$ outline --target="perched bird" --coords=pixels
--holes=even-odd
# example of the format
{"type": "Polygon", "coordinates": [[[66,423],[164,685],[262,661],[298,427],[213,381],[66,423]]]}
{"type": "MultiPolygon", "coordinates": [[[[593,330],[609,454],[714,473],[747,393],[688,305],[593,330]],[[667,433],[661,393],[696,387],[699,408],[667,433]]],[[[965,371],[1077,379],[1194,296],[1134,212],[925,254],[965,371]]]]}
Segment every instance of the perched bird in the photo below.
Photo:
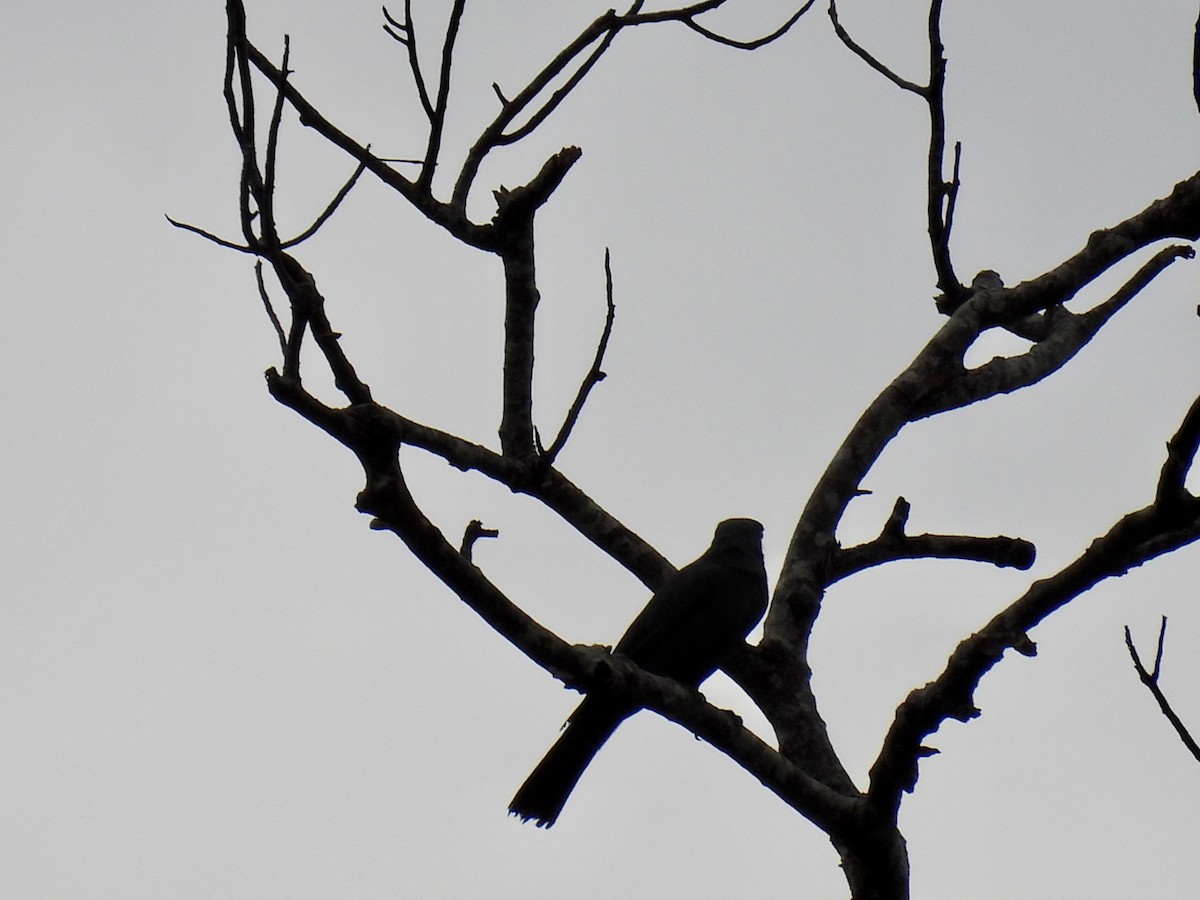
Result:
{"type": "MultiPolygon", "coordinates": [[[[763,526],[752,519],[736,518],[719,522],[711,546],[696,560],[666,579],[613,649],[649,672],[672,678],[694,689],[714,672],[762,618],[767,606],[767,584],[761,545],[763,526]]],[[[509,805],[509,812],[545,828],[553,825],[568,797],[588,764],[622,721],[640,709],[628,701],[593,691],[586,696],[570,717],[564,732],[523,784],[509,805]]]]}

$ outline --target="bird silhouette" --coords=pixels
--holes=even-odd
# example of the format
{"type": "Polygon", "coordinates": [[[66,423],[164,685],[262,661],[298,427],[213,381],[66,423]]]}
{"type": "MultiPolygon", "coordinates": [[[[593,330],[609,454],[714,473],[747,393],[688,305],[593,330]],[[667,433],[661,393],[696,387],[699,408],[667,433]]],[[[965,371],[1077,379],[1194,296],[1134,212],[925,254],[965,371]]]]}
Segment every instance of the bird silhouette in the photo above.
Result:
{"type": "MultiPolygon", "coordinates": [[[[767,606],[767,584],[761,545],[763,526],[753,519],[735,518],[718,523],[711,546],[696,560],[667,578],[623,635],[613,650],[653,674],[670,677],[694,689],[714,672],[762,618],[767,606]]],[[[623,720],[638,711],[639,706],[600,691],[589,692],[570,717],[564,731],[517,792],[509,806],[510,813],[545,828],[553,825],[587,765],[623,720]]]]}

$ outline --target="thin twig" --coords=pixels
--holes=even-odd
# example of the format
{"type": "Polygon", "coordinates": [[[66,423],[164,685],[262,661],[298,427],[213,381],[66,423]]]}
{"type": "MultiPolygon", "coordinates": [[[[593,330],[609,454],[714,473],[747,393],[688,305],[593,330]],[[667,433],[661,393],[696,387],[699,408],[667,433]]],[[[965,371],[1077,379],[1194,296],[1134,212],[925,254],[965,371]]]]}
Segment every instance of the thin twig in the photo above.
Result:
{"type": "Polygon", "coordinates": [[[816,0],[809,0],[802,7],[774,32],[762,37],[746,41],[735,40],[718,34],[702,26],[692,17],[683,20],[684,24],[706,38],[722,45],[744,50],[754,50],[773,42],[787,33],[791,28],[809,9],[816,0]]]}
{"type": "Polygon", "coordinates": [[[1160,710],[1168,720],[1187,749],[1200,762],[1200,747],[1180,718],[1173,709],[1158,683],[1167,623],[1167,617],[1163,615],[1158,640],[1155,663],[1152,672],[1148,672],[1142,663],[1131,636],[1131,632],[1128,626],[1124,627],[1125,641],[1135,669],[1143,685],[1149,690],[1159,706],[1160,710]]]}
{"type": "Polygon", "coordinates": [[[962,150],[961,141],[956,141],[954,149],[954,156],[951,180],[945,187],[946,200],[945,204],[944,227],[942,238],[943,244],[948,248],[950,241],[956,204],[960,186],[960,170],[962,150]]]}
{"type": "Polygon", "coordinates": [[[710,0],[681,7],[645,13],[640,12],[645,0],[636,0],[623,15],[610,10],[593,21],[570,43],[543,67],[526,86],[509,99],[497,91],[502,100],[501,109],[494,120],[483,130],[467,154],[452,191],[451,207],[465,209],[467,197],[484,159],[493,149],[513,143],[525,137],[543,122],[561,103],[610,47],[617,33],[627,27],[671,21],[695,24],[693,20],[701,14],[722,6],[726,0],[710,0]],[[534,102],[574,64],[575,70],[544,102],[535,107],[534,102]],[[514,129],[513,122],[525,115],[524,124],[514,129]]]}
{"type": "Polygon", "coordinates": [[[258,251],[254,248],[232,242],[203,229],[185,222],[178,221],[168,215],[164,216],[173,226],[198,235],[222,247],[245,253],[257,253],[258,251]]]}
{"type": "Polygon", "coordinates": [[[258,238],[253,229],[254,211],[250,207],[249,170],[256,166],[255,136],[253,126],[253,94],[245,66],[246,26],[244,6],[239,0],[232,0],[227,4],[228,24],[226,65],[223,90],[231,127],[242,156],[242,163],[239,186],[239,212],[244,239],[248,248],[257,246],[258,238]],[[238,78],[243,93],[240,106],[235,88],[235,74],[238,78]]]}
{"type": "Polygon", "coordinates": [[[551,465],[567,441],[580,415],[585,402],[592,388],[607,376],[602,369],[603,360],[612,331],[615,317],[615,311],[610,253],[606,247],[604,262],[606,282],[606,297],[607,309],[606,320],[592,364],[582,383],[555,440],[543,456],[543,463],[547,466],[551,465]]]}
{"type": "Polygon", "coordinates": [[[360,162],[351,177],[342,187],[320,215],[316,219],[310,227],[295,237],[281,243],[281,249],[286,249],[296,246],[314,235],[325,222],[330,218],[353,187],[366,168],[365,163],[360,162]]]}
{"type": "Polygon", "coordinates": [[[282,75],[282,81],[276,92],[276,97],[269,125],[263,181],[263,194],[259,201],[259,205],[263,223],[272,223],[269,229],[264,228],[264,237],[277,238],[277,233],[274,227],[274,199],[276,166],[279,134],[285,102],[284,86],[289,75],[290,37],[285,35],[280,71],[282,75]]]}
{"type": "Polygon", "coordinates": [[[465,0],[455,0],[446,28],[442,51],[437,98],[430,117],[430,132],[423,166],[417,183],[427,190],[432,181],[441,146],[449,95],[454,46],[456,41],[462,16],[465,8],[465,0]]]}
{"type": "Polygon", "coordinates": [[[510,132],[506,132],[497,136],[496,145],[501,146],[508,146],[525,138],[544,122],[588,73],[608,49],[618,32],[614,30],[607,33],[593,52],[566,81],[558,90],[554,91],[544,104],[529,117],[525,124],[510,132]]]}
{"type": "Polygon", "coordinates": [[[853,39],[842,25],[837,15],[836,0],[830,0],[828,13],[836,33],[844,45],[863,60],[866,64],[902,89],[924,97],[928,96],[928,88],[902,78],[881,62],[853,39]]]}
{"type": "Polygon", "coordinates": [[[431,122],[434,116],[434,109],[428,93],[418,56],[415,28],[413,24],[411,0],[405,0],[404,22],[399,21],[392,17],[387,8],[383,6],[383,14],[388,23],[382,27],[391,36],[406,47],[409,66],[421,105],[431,122]]]}
{"type": "Polygon", "coordinates": [[[263,276],[263,262],[259,259],[255,264],[255,274],[260,296],[267,314],[278,337],[281,353],[286,356],[287,350],[287,338],[283,328],[270,300],[263,276]]]}

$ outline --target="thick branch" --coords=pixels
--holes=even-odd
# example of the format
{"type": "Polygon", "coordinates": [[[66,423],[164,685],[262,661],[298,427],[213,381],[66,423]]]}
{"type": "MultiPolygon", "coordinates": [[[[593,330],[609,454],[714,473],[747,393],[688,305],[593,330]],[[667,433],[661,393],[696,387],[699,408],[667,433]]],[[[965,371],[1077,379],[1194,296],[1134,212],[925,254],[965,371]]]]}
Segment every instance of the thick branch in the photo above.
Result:
{"type": "Polygon", "coordinates": [[[362,404],[371,402],[371,390],[360,378],[339,344],[340,334],[332,329],[324,308],[324,298],[317,289],[314,277],[305,270],[295,258],[281,251],[266,255],[291,303],[292,313],[292,328],[286,345],[283,378],[299,383],[299,349],[305,326],[311,332],[326,361],[337,387],[351,404],[362,404]]]}
{"type": "Polygon", "coordinates": [[[498,209],[493,223],[502,243],[498,249],[504,265],[505,287],[505,329],[501,419],[499,434],[502,452],[518,460],[531,461],[538,455],[532,408],[536,309],[541,297],[536,282],[534,233],[534,213],[548,198],[580,156],[578,148],[566,148],[548,160],[536,177],[526,185],[512,190],[501,188],[496,194],[498,209]]]}
{"type": "Polygon", "coordinates": [[[834,833],[853,834],[855,801],[820,784],[744,728],[736,717],[707,703],[700,695],[671,680],[648,674],[626,660],[587,648],[570,646],[521,610],[460,551],[454,548],[418,507],[407,488],[398,460],[399,436],[393,431],[394,420],[373,402],[337,411],[323,405],[272,371],[268,373],[268,384],[275,398],[294,408],[354,451],[364,469],[366,483],[357,500],[358,509],[375,517],[374,527],[396,532],[416,558],[504,638],[552,674],[577,687],[619,692],[679,723],[717,747],[812,821],[834,833]]]}
{"type": "Polygon", "coordinates": [[[1174,238],[1200,241],[1200,171],[1175,186],[1170,195],[1155,201],[1139,213],[1112,227],[1094,232],[1081,250],[1049,272],[1011,288],[1002,306],[995,311],[1008,320],[1032,314],[1067,301],[1086,285],[1131,254],[1159,240],[1174,238]]]}
{"type": "Polygon", "coordinates": [[[1169,509],[1189,496],[1184,486],[1188,474],[1194,464],[1200,440],[1200,396],[1191,405],[1180,426],[1167,444],[1167,459],[1160,472],[1160,476],[1156,491],[1156,505],[1169,509]]]}
{"type": "MultiPolygon", "coordinates": [[[[961,305],[906,369],[875,399],[855,424],[815,486],[795,528],[765,622],[761,651],[775,660],[775,683],[785,685],[787,695],[812,697],[806,658],[809,639],[828,585],[837,574],[839,548],[835,532],[847,506],[860,489],[862,480],[891,440],[909,421],[954,408],[980,398],[961,391],[962,380],[968,375],[963,363],[966,351],[987,327],[994,327],[1010,293],[1001,286],[982,283],[967,302],[961,305]]],[[[799,704],[783,702],[771,707],[765,709],[784,742],[784,734],[810,733],[799,741],[815,741],[810,732],[823,727],[812,700],[799,704]]],[[[1124,299],[1116,298],[1100,307],[1088,322],[1098,328],[1124,299]]],[[[996,661],[998,654],[979,667],[981,642],[973,645],[970,658],[979,675],[996,661]]],[[[913,767],[921,749],[919,739],[905,743],[904,761],[913,767]]],[[[888,786],[903,783],[896,766],[884,766],[888,786]]],[[[1023,629],[1016,630],[1007,646],[1027,647],[1023,629]]],[[[1166,262],[1168,257],[1156,257],[1149,270],[1166,262]]],[[[1173,547],[1194,539],[1185,533],[1173,547]]],[[[827,757],[821,765],[833,772],[833,763],[827,757]]],[[[821,753],[820,746],[805,748],[811,753],[821,753]]],[[[1169,250],[1169,259],[1184,254],[1169,250]]]]}
{"type": "MultiPolygon", "coordinates": [[[[416,422],[372,401],[362,408],[370,410],[369,420],[360,410],[359,421],[370,422],[372,442],[386,444],[408,444],[436,455],[458,470],[479,472],[516,492],[525,494],[541,502],[653,591],[673,568],[652,546],[601,507],[577,486],[554,468],[538,468],[533,479],[529,468],[489,449],[444,431],[416,422]]],[[[272,370],[267,373],[268,388],[275,399],[349,446],[352,434],[341,418],[351,414],[352,407],[337,409],[323,404],[305,390],[298,382],[286,379],[272,370]]]]}
{"type": "MultiPolygon", "coordinates": [[[[1061,306],[1052,307],[1041,321],[1045,331],[1040,340],[1024,353],[1011,357],[998,357],[972,371],[963,370],[935,394],[931,395],[915,409],[915,416],[924,417],[1032,385],[1060,369],[1083,348],[1116,313],[1135,297],[1168,266],[1176,260],[1193,258],[1195,252],[1188,245],[1171,245],[1159,251],[1148,261],[1111,297],[1085,313],[1073,314],[1061,306]]],[[[976,305],[981,322],[992,322],[1005,318],[1004,308],[1012,303],[1011,291],[1000,289],[991,293],[976,305]]]]}

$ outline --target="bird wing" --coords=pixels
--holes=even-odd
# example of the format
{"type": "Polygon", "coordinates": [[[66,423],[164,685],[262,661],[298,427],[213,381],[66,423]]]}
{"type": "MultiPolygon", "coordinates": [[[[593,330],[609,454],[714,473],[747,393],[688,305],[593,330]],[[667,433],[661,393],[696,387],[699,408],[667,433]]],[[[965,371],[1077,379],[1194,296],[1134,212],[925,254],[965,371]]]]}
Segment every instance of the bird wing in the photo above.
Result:
{"type": "Polygon", "coordinates": [[[614,650],[640,664],[655,656],[661,647],[677,635],[682,625],[695,615],[698,608],[706,605],[707,596],[713,589],[714,576],[719,575],[712,563],[701,557],[668,578],[626,630],[614,650]]]}

